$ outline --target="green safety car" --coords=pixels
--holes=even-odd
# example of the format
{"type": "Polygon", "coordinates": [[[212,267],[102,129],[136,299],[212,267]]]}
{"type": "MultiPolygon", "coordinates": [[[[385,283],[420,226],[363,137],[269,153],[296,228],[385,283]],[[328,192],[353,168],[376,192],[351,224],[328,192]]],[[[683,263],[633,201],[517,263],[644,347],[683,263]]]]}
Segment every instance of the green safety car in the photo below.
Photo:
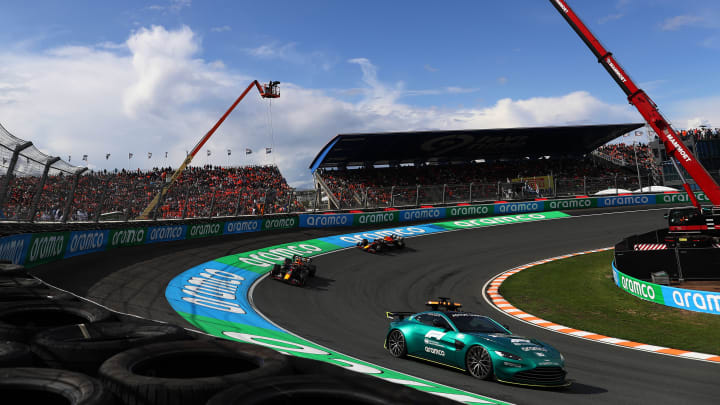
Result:
{"type": "Polygon", "coordinates": [[[539,387],[564,387],[570,384],[566,379],[563,355],[550,345],[537,340],[515,335],[502,325],[488,317],[460,310],[461,305],[441,296],[439,300],[428,301],[429,311],[416,313],[410,312],[387,312],[388,319],[392,319],[385,340],[385,347],[392,356],[400,358],[408,356],[466,371],[475,378],[539,387]]]}

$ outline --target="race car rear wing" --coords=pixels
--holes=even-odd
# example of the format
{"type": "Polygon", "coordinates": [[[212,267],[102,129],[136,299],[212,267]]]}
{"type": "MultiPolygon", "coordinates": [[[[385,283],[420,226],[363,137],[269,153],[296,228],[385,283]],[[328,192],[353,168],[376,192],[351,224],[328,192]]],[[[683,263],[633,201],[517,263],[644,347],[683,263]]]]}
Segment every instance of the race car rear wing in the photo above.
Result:
{"type": "Polygon", "coordinates": [[[409,316],[413,315],[416,312],[386,312],[386,317],[389,319],[393,319],[402,320],[409,316]]]}

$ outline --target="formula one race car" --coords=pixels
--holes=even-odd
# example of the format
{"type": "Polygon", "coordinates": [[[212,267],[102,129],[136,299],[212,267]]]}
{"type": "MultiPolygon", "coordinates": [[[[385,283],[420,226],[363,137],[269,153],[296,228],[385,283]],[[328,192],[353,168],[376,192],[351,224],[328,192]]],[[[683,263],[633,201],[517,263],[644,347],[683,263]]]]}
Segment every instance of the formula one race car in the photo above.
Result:
{"type": "Polygon", "coordinates": [[[375,239],[371,242],[364,238],[361,242],[358,242],[356,246],[361,249],[368,252],[373,253],[378,253],[386,250],[397,249],[401,249],[405,247],[405,241],[404,237],[400,237],[394,234],[375,239]]]}
{"type": "Polygon", "coordinates": [[[286,259],[282,265],[278,264],[274,265],[270,273],[271,277],[277,280],[280,280],[293,285],[303,286],[307,283],[308,279],[315,276],[316,270],[316,266],[311,263],[312,259],[298,255],[294,255],[292,259],[286,259]]]}
{"type": "Polygon", "coordinates": [[[441,296],[439,300],[426,302],[431,310],[419,313],[405,312],[388,312],[386,316],[392,320],[385,341],[385,346],[392,356],[400,358],[408,356],[464,370],[477,379],[495,379],[502,382],[541,387],[563,387],[571,384],[565,380],[564,358],[561,353],[549,345],[534,339],[514,335],[505,327],[488,317],[459,310],[461,305],[441,296]]]}

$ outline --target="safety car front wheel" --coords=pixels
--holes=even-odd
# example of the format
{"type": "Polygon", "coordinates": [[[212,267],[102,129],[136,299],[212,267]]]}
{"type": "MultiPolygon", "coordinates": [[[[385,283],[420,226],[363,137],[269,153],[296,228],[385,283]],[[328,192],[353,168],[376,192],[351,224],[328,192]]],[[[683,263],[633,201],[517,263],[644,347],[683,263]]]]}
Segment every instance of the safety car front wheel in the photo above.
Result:
{"type": "Polygon", "coordinates": [[[473,377],[485,380],[490,379],[494,376],[492,360],[487,350],[481,346],[473,346],[468,351],[466,355],[466,369],[473,377]]]}

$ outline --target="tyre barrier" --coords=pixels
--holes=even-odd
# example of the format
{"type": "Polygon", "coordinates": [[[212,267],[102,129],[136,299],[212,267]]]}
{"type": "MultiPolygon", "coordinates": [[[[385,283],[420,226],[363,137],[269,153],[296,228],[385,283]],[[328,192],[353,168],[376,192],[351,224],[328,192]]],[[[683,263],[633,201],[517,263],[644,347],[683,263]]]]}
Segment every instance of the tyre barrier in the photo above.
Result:
{"type": "Polygon", "coordinates": [[[0,278],[0,294],[4,288],[25,288],[40,287],[44,286],[43,282],[35,278],[31,277],[8,277],[4,276],[0,278]]]}
{"type": "Polygon", "coordinates": [[[58,290],[46,287],[30,288],[17,288],[10,287],[0,289],[0,307],[9,304],[18,303],[22,301],[42,301],[49,302],[61,300],[64,301],[77,301],[77,298],[71,294],[58,290]]]}
{"type": "Polygon", "coordinates": [[[103,363],[99,370],[100,379],[127,405],[191,405],[204,404],[211,397],[224,389],[262,377],[275,376],[290,373],[290,368],[286,357],[278,352],[261,346],[217,339],[205,341],[186,341],[152,344],[128,350],[112,357],[103,363]]]}
{"type": "Polygon", "coordinates": [[[2,341],[0,344],[0,367],[29,367],[34,365],[34,358],[29,346],[22,343],[10,341],[2,341]]]}
{"type": "Polygon", "coordinates": [[[23,367],[19,368],[0,368],[0,395],[3,405],[54,404],[83,405],[111,405],[116,403],[112,394],[96,379],[83,374],[59,369],[23,367]]]}
{"type": "Polygon", "coordinates": [[[110,311],[80,302],[66,301],[43,301],[16,302],[4,303],[0,308],[0,339],[17,341],[27,343],[36,334],[44,330],[56,327],[75,324],[97,322],[110,319],[113,315],[110,311]]]}
{"type": "Polygon", "coordinates": [[[114,355],[129,349],[153,343],[183,340],[188,340],[192,338],[183,328],[173,325],[161,325],[136,322],[122,322],[114,321],[86,324],[78,324],[49,329],[36,334],[32,340],[32,349],[47,366],[54,368],[63,368],[88,374],[94,376],[103,362],[114,355]]]}
{"type": "Polygon", "coordinates": [[[377,378],[354,372],[326,362],[285,355],[264,346],[193,334],[178,326],[137,319],[112,312],[79,300],[74,295],[57,290],[28,275],[13,273],[12,277],[0,273],[0,403],[7,404],[160,405],[205,405],[211,397],[215,403],[276,403],[320,401],[359,404],[450,404],[450,400],[377,378]],[[268,389],[281,390],[277,395],[266,396],[268,389]]]}
{"type": "Polygon", "coordinates": [[[28,274],[23,265],[16,264],[6,261],[0,263],[0,276],[4,277],[8,277],[27,276],[28,274]]]}

